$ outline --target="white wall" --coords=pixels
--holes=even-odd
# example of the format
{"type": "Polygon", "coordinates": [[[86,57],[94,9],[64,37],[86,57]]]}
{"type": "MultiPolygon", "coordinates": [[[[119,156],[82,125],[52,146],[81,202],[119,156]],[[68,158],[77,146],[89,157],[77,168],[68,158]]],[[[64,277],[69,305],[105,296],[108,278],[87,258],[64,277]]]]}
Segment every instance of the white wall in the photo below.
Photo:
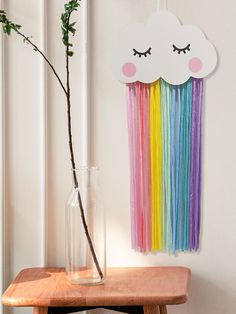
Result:
{"type": "MultiPolygon", "coordinates": [[[[200,254],[181,254],[175,257],[162,254],[146,256],[133,252],[130,248],[129,191],[129,163],[126,118],[125,89],[112,75],[109,65],[110,54],[116,34],[123,25],[138,21],[145,21],[151,12],[156,9],[156,0],[91,0],[89,21],[90,33],[90,66],[89,95],[91,99],[90,108],[90,132],[91,162],[101,167],[101,186],[104,205],[107,210],[107,257],[109,266],[184,265],[192,269],[192,276],[189,302],[185,305],[170,308],[170,314],[234,314],[236,307],[236,235],[235,228],[236,218],[235,167],[236,156],[235,135],[236,129],[236,107],[234,101],[236,97],[235,79],[236,65],[236,22],[235,18],[236,4],[234,0],[223,1],[207,0],[195,0],[168,1],[168,8],[179,16],[184,23],[191,23],[199,25],[218,49],[220,60],[219,69],[206,83],[204,134],[204,155],[202,241],[200,254]]],[[[5,207],[5,239],[4,278],[5,287],[21,268],[46,264],[52,266],[64,266],[64,203],[70,188],[69,157],[67,145],[65,106],[63,95],[52,75],[46,71],[40,58],[15,36],[4,40],[3,75],[4,88],[3,117],[4,133],[5,207]],[[44,99],[44,92],[46,97],[46,106],[44,99]]],[[[26,33],[33,36],[34,40],[47,48],[48,54],[61,74],[64,70],[64,52],[60,40],[60,28],[58,23],[64,0],[20,0],[4,0],[4,4],[12,19],[22,24],[26,33]]],[[[81,109],[85,103],[86,87],[82,81],[86,73],[82,64],[85,57],[84,33],[81,32],[85,24],[82,14],[83,8],[80,12],[80,49],[73,60],[74,112],[74,132],[77,152],[83,136],[79,136],[83,130],[86,134],[86,122],[81,127],[81,109]]],[[[76,158],[83,163],[87,161],[86,144],[76,158]]]]}

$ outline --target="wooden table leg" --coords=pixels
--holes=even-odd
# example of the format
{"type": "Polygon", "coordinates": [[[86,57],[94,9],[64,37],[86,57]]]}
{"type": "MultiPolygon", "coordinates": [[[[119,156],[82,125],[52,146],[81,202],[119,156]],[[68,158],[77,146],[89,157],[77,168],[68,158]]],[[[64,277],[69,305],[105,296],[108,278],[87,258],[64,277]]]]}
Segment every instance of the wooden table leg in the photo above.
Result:
{"type": "Polygon", "coordinates": [[[143,308],[144,314],[160,314],[159,306],[157,305],[147,305],[143,306],[143,308]]]}
{"type": "Polygon", "coordinates": [[[48,308],[46,307],[34,307],[33,310],[33,314],[48,314],[48,308]]]}
{"type": "Polygon", "coordinates": [[[160,305],[159,308],[160,314],[167,314],[167,306],[165,305],[160,305]]]}

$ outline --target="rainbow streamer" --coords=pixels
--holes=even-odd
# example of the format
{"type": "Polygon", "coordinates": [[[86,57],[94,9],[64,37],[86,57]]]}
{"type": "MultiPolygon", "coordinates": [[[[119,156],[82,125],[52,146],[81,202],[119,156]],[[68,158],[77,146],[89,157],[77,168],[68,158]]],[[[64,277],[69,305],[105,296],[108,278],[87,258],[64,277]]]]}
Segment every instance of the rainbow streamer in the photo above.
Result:
{"type": "Polygon", "coordinates": [[[203,80],[191,78],[184,84],[177,86],[171,85],[161,79],[151,84],[146,84],[138,82],[127,84],[127,102],[130,160],[131,222],[132,248],[143,253],[162,251],[172,253],[179,251],[197,251],[199,247],[201,208],[201,185],[202,123],[203,80]]]}

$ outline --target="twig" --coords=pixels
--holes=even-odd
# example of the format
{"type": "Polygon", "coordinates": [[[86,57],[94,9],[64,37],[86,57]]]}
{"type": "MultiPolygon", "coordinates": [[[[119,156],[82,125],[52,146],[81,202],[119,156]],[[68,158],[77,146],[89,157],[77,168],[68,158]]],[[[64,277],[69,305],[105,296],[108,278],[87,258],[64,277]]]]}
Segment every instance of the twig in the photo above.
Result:
{"type": "MultiPolygon", "coordinates": [[[[76,170],[75,163],[73,147],[72,129],[71,122],[71,108],[70,87],[70,81],[69,60],[69,45],[66,45],[66,63],[67,91],[66,95],[67,99],[67,108],[68,124],[69,146],[71,155],[71,159],[73,175],[74,184],[75,188],[78,188],[78,181],[77,176],[75,170],[76,170]]],[[[87,223],[86,222],[84,210],[79,189],[78,190],[78,198],[82,221],[85,233],[90,249],[92,256],[98,272],[101,279],[103,279],[104,276],[100,267],[94,248],[88,229],[87,223]]],[[[69,14],[67,23],[69,26],[70,18],[71,14],[69,14]]]]}
{"type": "Polygon", "coordinates": [[[63,90],[67,97],[67,93],[66,89],[63,84],[60,78],[51,62],[48,59],[40,49],[26,36],[17,29],[15,29],[16,33],[23,37],[25,41],[32,45],[35,51],[39,52],[39,53],[44,59],[48,65],[49,65],[60,84],[63,90]]]}

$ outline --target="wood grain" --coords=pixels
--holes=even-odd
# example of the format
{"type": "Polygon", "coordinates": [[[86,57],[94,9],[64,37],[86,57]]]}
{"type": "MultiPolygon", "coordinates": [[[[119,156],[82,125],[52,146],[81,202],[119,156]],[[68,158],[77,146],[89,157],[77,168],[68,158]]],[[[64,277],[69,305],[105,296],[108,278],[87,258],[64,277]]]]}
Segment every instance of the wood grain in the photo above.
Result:
{"type": "Polygon", "coordinates": [[[109,268],[107,274],[107,279],[103,285],[97,286],[87,286],[73,285],[67,280],[65,272],[63,268],[32,268],[21,271],[14,281],[7,289],[2,298],[3,304],[7,306],[21,306],[42,307],[57,306],[61,307],[66,306],[120,306],[180,304],[187,302],[188,292],[188,285],[190,277],[190,270],[184,267],[143,267],[141,268],[109,268]]]}
{"type": "Polygon", "coordinates": [[[160,312],[160,314],[167,314],[167,309],[166,305],[161,305],[159,306],[160,312]]]}
{"type": "Polygon", "coordinates": [[[34,307],[33,312],[33,314],[48,314],[48,308],[46,307],[34,307]]]}

